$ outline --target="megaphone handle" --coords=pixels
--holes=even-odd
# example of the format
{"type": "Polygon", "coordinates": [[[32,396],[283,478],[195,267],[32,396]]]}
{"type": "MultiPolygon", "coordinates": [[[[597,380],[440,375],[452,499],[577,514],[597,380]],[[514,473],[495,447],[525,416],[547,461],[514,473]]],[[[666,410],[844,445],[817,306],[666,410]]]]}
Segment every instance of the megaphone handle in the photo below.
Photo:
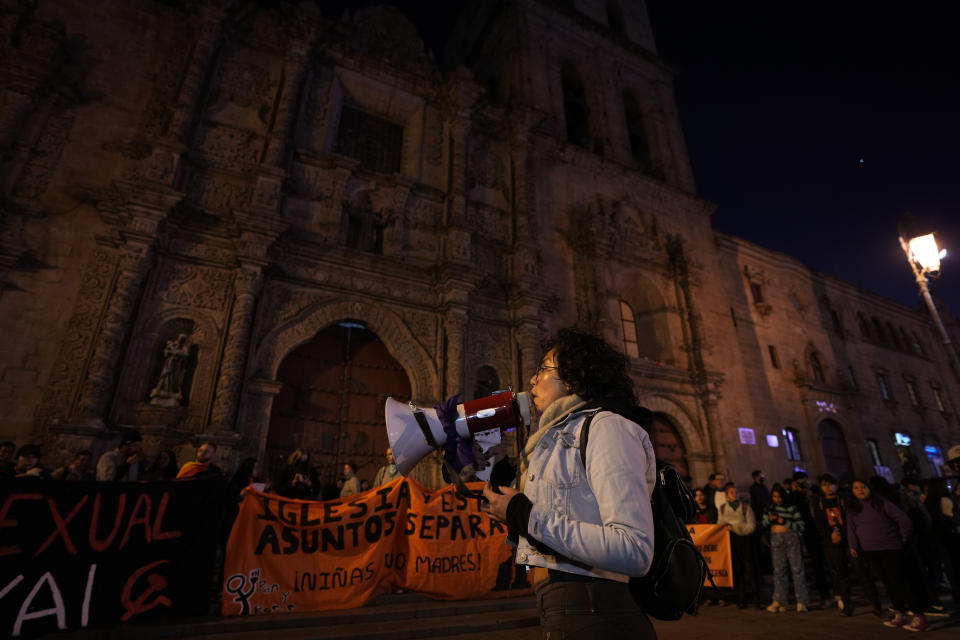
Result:
{"type": "Polygon", "coordinates": [[[437,451],[440,456],[442,462],[458,493],[468,497],[479,497],[483,492],[469,490],[458,473],[450,462],[446,458],[442,449],[436,442],[426,418],[423,412],[418,409],[412,413],[423,434],[427,444],[437,451]]]}

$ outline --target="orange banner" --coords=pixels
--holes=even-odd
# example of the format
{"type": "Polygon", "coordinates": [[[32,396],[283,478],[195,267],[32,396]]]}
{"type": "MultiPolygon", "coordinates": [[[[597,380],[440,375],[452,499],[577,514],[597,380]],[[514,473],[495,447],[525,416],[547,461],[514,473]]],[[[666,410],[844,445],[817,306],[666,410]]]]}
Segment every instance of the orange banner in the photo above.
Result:
{"type": "MultiPolygon", "coordinates": [[[[688,525],[688,529],[694,542],[706,561],[710,572],[717,587],[733,587],[733,579],[732,560],[729,533],[725,525],[715,524],[688,525]]],[[[705,585],[710,584],[707,579],[705,585]]]]}
{"type": "MultiPolygon", "coordinates": [[[[515,573],[512,549],[506,545],[506,526],[480,511],[478,501],[457,495],[452,486],[434,492],[413,480],[401,477],[386,485],[347,498],[323,502],[294,500],[250,490],[243,502],[229,539],[225,558],[222,614],[227,616],[283,612],[356,608],[375,596],[400,589],[449,600],[511,596],[530,592],[523,573],[515,573]]],[[[483,483],[472,483],[471,488],[482,488],[483,483]]]]}

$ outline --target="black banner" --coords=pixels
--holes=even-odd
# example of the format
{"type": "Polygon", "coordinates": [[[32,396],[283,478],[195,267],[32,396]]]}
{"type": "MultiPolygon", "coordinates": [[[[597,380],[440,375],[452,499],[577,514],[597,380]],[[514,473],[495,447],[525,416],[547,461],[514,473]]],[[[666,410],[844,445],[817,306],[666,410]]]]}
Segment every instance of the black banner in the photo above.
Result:
{"type": "Polygon", "coordinates": [[[221,540],[225,490],[222,481],[214,480],[144,483],[71,483],[22,478],[0,484],[0,637],[28,637],[56,630],[104,627],[190,615],[205,615],[209,609],[211,577],[218,544],[221,540]]]}

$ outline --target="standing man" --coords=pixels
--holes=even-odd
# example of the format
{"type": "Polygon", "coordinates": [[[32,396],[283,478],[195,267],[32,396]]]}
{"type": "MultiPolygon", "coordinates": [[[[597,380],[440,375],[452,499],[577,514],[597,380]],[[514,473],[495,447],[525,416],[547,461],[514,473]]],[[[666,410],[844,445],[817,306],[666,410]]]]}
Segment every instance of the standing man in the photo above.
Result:
{"type": "Polygon", "coordinates": [[[759,588],[753,535],[756,529],[756,517],[750,505],[738,500],[738,492],[733,482],[725,484],[724,501],[720,508],[717,523],[725,525],[730,534],[731,550],[734,573],[734,585],[739,609],[745,609],[750,603],[759,604],[759,588]]]}
{"type": "Polygon", "coordinates": [[[213,461],[217,448],[215,443],[208,441],[204,441],[198,448],[195,461],[185,463],[181,468],[176,477],[176,480],[192,478],[215,478],[224,477],[224,472],[213,461]]]}
{"type": "Polygon", "coordinates": [[[11,441],[0,442],[0,479],[11,478],[14,476],[14,468],[15,464],[13,455],[16,449],[15,443],[11,441]]]}
{"type": "Polygon", "coordinates": [[[751,506],[755,514],[762,514],[771,502],[770,493],[769,489],[765,486],[765,477],[761,470],[757,469],[752,472],[753,483],[750,488],[751,506]]]}
{"type": "Polygon", "coordinates": [[[796,489],[792,497],[793,501],[804,521],[803,541],[813,566],[813,573],[822,606],[827,606],[831,605],[830,587],[826,569],[826,561],[822,544],[813,516],[811,500],[818,500],[817,491],[812,489],[808,484],[808,474],[803,471],[797,471],[792,475],[796,489]]]}
{"type": "MultiPolygon", "coordinates": [[[[842,500],[838,495],[838,486],[836,478],[831,474],[827,473],[820,476],[820,486],[822,495],[817,498],[814,507],[815,520],[834,586],[835,599],[843,615],[852,617],[854,610],[849,573],[849,555],[846,534],[846,510],[842,500]]],[[[876,600],[875,594],[870,598],[868,589],[876,590],[872,582],[863,586],[868,592],[868,599],[876,600]]]]}
{"type": "Polygon", "coordinates": [[[361,491],[359,478],[356,475],[356,469],[355,464],[351,462],[348,462],[344,464],[343,474],[344,472],[344,481],[340,491],[340,496],[341,498],[357,494],[361,491]]]}
{"type": "Polygon", "coordinates": [[[375,477],[373,485],[375,487],[383,485],[390,482],[400,474],[395,463],[391,448],[386,448],[386,454],[387,464],[380,467],[375,477]]]}
{"type": "Polygon", "coordinates": [[[91,451],[81,450],[76,454],[73,462],[69,465],[59,468],[52,473],[50,477],[53,479],[67,481],[91,481],[95,479],[94,473],[90,468],[90,464],[92,457],[91,451]]]}
{"type": "Polygon", "coordinates": [[[721,505],[725,503],[725,477],[723,473],[715,472],[710,475],[708,482],[704,487],[704,491],[707,503],[712,505],[719,510],[721,505]]]}
{"type": "Polygon", "coordinates": [[[96,469],[96,481],[138,481],[140,472],[140,465],[141,435],[134,430],[123,435],[119,444],[115,450],[103,454],[98,461],[96,469]]]}

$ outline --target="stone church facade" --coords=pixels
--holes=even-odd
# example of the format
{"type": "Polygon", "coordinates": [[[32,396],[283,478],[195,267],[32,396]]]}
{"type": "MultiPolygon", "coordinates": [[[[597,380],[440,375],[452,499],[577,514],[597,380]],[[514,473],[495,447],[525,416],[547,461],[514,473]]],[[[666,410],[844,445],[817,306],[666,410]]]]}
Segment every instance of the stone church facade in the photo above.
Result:
{"type": "MultiPolygon", "coordinates": [[[[548,333],[573,323],[591,329],[626,350],[642,403],[655,411],[658,453],[677,462],[700,485],[716,469],[741,482],[758,466],[779,477],[797,468],[867,474],[942,451],[960,440],[955,413],[960,390],[927,317],[710,227],[711,204],[697,195],[673,95],[672,72],[658,57],[642,2],[468,2],[448,41],[443,69],[428,55],[415,26],[397,9],[381,5],[331,17],[316,3],[113,1],[96,3],[7,0],[0,4],[2,42],[0,290],[0,437],[44,443],[47,466],[65,461],[75,449],[108,450],[123,429],[137,428],[148,456],[171,447],[187,459],[201,440],[213,440],[226,466],[253,455],[274,469],[294,445],[308,447],[329,476],[345,461],[359,462],[362,477],[372,478],[386,445],[381,405],[388,394],[429,406],[459,391],[468,398],[505,387],[524,388],[548,333]]],[[[434,461],[417,470],[424,482],[439,483],[434,461]]]]}

